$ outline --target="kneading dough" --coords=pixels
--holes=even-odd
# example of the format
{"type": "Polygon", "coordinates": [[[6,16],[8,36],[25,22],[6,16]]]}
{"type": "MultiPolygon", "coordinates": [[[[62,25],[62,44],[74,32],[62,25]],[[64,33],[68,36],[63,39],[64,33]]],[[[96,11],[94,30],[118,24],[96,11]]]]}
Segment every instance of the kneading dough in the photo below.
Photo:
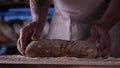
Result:
{"type": "Polygon", "coordinates": [[[59,57],[57,56],[61,57],[59,56],[75,57],[79,57],[83,58],[84,57],[93,58],[97,56],[97,49],[96,44],[91,43],[88,41],[74,41],[60,40],[50,40],[46,39],[44,40],[42,39],[37,41],[33,41],[26,47],[25,54],[26,56],[33,57],[59,57]]]}

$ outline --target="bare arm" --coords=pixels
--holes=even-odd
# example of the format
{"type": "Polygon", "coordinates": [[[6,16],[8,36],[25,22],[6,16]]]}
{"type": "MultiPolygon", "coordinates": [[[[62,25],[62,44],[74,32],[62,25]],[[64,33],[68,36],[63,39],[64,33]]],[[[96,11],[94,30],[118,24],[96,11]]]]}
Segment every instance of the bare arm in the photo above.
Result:
{"type": "Polygon", "coordinates": [[[30,2],[30,7],[31,11],[32,19],[33,24],[35,24],[35,28],[36,27],[32,36],[32,40],[33,38],[34,40],[38,38],[42,33],[46,20],[47,15],[50,4],[50,1],[52,0],[30,0],[29,4],[30,2]]]}
{"type": "Polygon", "coordinates": [[[30,5],[30,6],[32,17],[32,22],[43,24],[45,23],[48,11],[49,6],[50,4],[50,0],[29,0],[30,2],[29,1],[30,5]]]}
{"type": "Polygon", "coordinates": [[[105,29],[107,30],[105,31],[109,31],[115,23],[119,21],[120,19],[120,0],[109,0],[108,8],[107,9],[105,13],[101,19],[101,20],[97,23],[101,25],[101,27],[103,27],[105,29]]]}

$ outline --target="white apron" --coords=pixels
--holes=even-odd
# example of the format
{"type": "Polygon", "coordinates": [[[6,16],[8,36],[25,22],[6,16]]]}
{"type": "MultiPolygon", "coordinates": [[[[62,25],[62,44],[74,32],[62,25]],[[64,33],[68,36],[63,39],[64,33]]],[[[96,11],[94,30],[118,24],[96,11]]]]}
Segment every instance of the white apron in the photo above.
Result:
{"type": "Polygon", "coordinates": [[[48,33],[48,38],[51,39],[57,39],[72,40],[79,40],[88,38],[90,33],[90,28],[91,24],[96,23],[101,17],[104,12],[105,7],[103,5],[105,4],[104,0],[54,0],[55,10],[55,12],[53,16],[52,22],[50,26],[50,29],[48,33]]]}
{"type": "Polygon", "coordinates": [[[53,0],[55,7],[55,12],[53,16],[52,23],[51,21],[50,27],[47,38],[50,39],[56,39],[71,40],[84,40],[88,38],[89,38],[90,34],[90,29],[91,25],[97,23],[102,16],[105,10],[107,5],[106,4],[104,0],[53,0]]]}

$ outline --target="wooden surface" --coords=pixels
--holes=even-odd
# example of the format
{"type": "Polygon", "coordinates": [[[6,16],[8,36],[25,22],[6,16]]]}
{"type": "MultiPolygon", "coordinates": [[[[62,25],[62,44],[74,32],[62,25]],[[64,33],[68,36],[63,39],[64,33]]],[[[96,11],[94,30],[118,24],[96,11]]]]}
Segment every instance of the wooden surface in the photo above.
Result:
{"type": "Polygon", "coordinates": [[[96,59],[81,58],[69,57],[45,57],[39,58],[41,57],[37,58],[38,57],[34,58],[31,58],[18,55],[9,55],[7,56],[0,56],[0,68],[120,68],[120,59],[118,58],[112,58],[112,57],[105,59],[100,58],[96,59]]]}
{"type": "Polygon", "coordinates": [[[15,65],[17,64],[2,64],[1,66],[0,64],[0,68],[120,68],[120,66],[93,66],[87,65],[83,66],[85,65],[80,65],[76,66],[74,65],[75,66],[67,65],[33,65],[19,64],[15,65]]]}

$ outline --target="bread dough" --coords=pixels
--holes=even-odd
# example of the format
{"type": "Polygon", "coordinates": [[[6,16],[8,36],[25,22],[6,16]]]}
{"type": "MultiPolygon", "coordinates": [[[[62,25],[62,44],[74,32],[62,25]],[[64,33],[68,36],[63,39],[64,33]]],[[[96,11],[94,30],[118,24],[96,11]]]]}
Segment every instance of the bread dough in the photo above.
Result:
{"type": "Polygon", "coordinates": [[[84,57],[93,58],[97,56],[97,48],[95,42],[94,44],[89,42],[90,41],[74,41],[60,40],[54,39],[56,40],[50,40],[46,39],[44,40],[42,39],[37,41],[33,41],[26,47],[25,54],[26,56],[33,57],[56,57],[61,56],[76,57],[84,57]]]}

